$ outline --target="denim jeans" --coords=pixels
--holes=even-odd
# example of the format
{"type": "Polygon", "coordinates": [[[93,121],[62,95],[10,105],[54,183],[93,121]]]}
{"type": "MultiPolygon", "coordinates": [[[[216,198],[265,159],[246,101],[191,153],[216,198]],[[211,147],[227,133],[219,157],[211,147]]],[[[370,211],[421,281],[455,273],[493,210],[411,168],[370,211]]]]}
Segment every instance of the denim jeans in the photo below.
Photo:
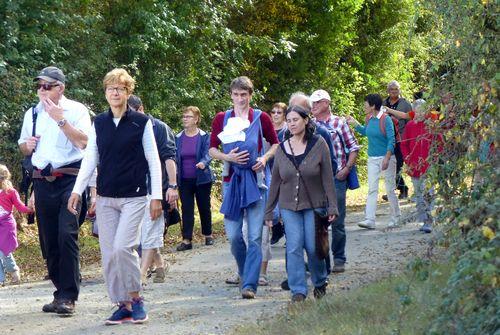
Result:
{"type": "Polygon", "coordinates": [[[5,281],[5,274],[6,272],[11,273],[16,271],[19,270],[18,266],[17,266],[13,256],[11,252],[7,255],[4,255],[1,250],[0,253],[0,283],[5,281]]]}
{"type": "Polygon", "coordinates": [[[345,223],[346,211],[346,198],[347,184],[346,180],[341,181],[335,178],[335,183],[337,199],[337,203],[339,214],[338,216],[332,224],[332,241],[331,245],[334,262],[334,264],[344,264],[346,261],[345,249],[346,241],[345,223]]]}
{"type": "Polygon", "coordinates": [[[314,287],[319,287],[326,283],[327,278],[327,274],[324,260],[319,260],[316,255],[315,244],[315,234],[314,213],[312,209],[296,211],[281,209],[281,214],[283,219],[287,239],[286,246],[287,263],[286,265],[288,278],[288,282],[292,295],[299,294],[307,295],[308,290],[307,285],[306,273],[303,250],[305,249],[308,257],[308,265],[314,287]]]}
{"type": "MultiPolygon", "coordinates": [[[[262,259],[261,245],[265,206],[267,199],[267,195],[266,190],[261,189],[261,199],[247,208],[245,210],[248,223],[248,248],[245,243],[242,230],[243,224],[243,212],[239,219],[234,221],[225,218],[224,222],[226,234],[231,244],[231,251],[237,263],[239,276],[242,280],[242,289],[252,289],[256,292],[262,259]]],[[[223,183],[223,193],[225,194],[229,183],[223,183]]]]}
{"type": "Polygon", "coordinates": [[[433,196],[434,190],[431,188],[427,190],[425,186],[425,176],[419,177],[412,177],[412,183],[414,187],[414,195],[416,204],[417,212],[417,218],[418,222],[420,222],[432,224],[433,219],[432,218],[431,212],[433,208],[433,196]]]}

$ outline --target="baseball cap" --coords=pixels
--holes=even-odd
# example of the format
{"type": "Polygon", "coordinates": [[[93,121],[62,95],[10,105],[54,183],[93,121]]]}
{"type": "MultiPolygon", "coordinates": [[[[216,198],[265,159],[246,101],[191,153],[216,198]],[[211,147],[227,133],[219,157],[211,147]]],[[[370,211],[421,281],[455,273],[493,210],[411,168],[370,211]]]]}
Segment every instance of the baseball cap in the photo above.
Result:
{"type": "Polygon", "coordinates": [[[65,83],[65,76],[63,72],[58,68],[53,66],[49,66],[41,70],[37,77],[34,78],[34,82],[41,79],[51,83],[57,81],[61,81],[59,82],[65,83]]]}
{"type": "Polygon", "coordinates": [[[329,101],[331,101],[331,99],[329,93],[326,91],[321,89],[315,91],[311,94],[310,99],[312,102],[316,102],[325,99],[329,101]]]}

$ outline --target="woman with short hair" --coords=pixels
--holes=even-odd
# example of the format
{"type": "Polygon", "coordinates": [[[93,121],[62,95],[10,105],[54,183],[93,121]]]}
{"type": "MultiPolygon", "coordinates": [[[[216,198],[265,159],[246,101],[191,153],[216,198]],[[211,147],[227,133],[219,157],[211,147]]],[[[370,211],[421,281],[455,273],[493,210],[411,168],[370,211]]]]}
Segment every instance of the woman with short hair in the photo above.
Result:
{"type": "Polygon", "coordinates": [[[99,238],[104,276],[111,302],[118,304],[118,309],[104,322],[109,325],[120,324],[124,322],[141,323],[147,321],[148,316],[144,308],[143,299],[139,294],[141,287],[141,276],[139,258],[136,250],[140,241],[141,226],[145,212],[148,189],[145,183],[149,172],[151,183],[150,215],[153,221],[162,214],[162,204],[161,167],[151,122],[146,115],[131,110],[127,104],[128,97],[134,92],[135,80],[123,69],[115,69],[106,74],[103,80],[105,96],[110,107],[107,111],[98,115],[95,119],[83,161],[72,193],[68,201],[68,210],[76,215],[76,209],[82,193],[86,187],[92,174],[98,163],[97,187],[96,218],[99,229],[99,238]]]}
{"type": "Polygon", "coordinates": [[[177,247],[178,252],[192,249],[192,242],[194,222],[194,210],[195,198],[200,218],[202,233],[205,237],[205,245],[209,246],[213,245],[211,209],[210,201],[211,197],[211,189],[214,177],[210,167],[211,158],[208,153],[210,139],[209,134],[197,127],[201,121],[201,114],[199,108],[195,106],[189,106],[183,109],[182,121],[184,129],[176,137],[178,173],[178,182],[180,195],[182,215],[182,234],[183,240],[177,247]]]}

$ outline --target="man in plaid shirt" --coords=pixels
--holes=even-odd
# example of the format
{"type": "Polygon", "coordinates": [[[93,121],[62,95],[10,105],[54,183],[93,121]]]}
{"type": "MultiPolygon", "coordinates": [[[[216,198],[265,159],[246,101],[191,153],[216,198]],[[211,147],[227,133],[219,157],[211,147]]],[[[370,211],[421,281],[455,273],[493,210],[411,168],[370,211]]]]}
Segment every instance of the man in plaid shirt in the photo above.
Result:
{"type": "Polygon", "coordinates": [[[329,94],[324,90],[315,90],[310,97],[313,105],[312,109],[312,113],[317,123],[323,125],[330,131],[336,160],[338,166],[335,181],[339,214],[337,218],[332,225],[332,250],[334,261],[334,266],[331,272],[344,272],[346,259],[345,252],[346,236],[344,223],[346,214],[346,196],[347,184],[346,179],[350,171],[355,164],[359,148],[357,141],[347,123],[344,119],[332,113],[330,105],[331,99],[329,94]]]}

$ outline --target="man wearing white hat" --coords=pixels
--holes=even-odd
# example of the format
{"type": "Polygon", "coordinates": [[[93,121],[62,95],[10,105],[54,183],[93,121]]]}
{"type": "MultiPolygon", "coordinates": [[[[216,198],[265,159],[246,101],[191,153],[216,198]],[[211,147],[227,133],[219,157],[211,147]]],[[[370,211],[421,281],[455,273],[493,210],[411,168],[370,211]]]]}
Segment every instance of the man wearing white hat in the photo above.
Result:
{"type": "Polygon", "coordinates": [[[313,92],[310,97],[313,105],[312,109],[312,113],[318,123],[326,127],[331,133],[335,157],[337,162],[337,169],[335,181],[339,214],[337,218],[332,225],[332,250],[334,261],[332,272],[344,272],[346,259],[345,250],[346,241],[345,224],[344,224],[346,213],[346,197],[347,183],[346,179],[350,171],[356,162],[359,146],[350,128],[343,118],[333,114],[330,107],[331,99],[327,91],[321,89],[313,92]]]}

